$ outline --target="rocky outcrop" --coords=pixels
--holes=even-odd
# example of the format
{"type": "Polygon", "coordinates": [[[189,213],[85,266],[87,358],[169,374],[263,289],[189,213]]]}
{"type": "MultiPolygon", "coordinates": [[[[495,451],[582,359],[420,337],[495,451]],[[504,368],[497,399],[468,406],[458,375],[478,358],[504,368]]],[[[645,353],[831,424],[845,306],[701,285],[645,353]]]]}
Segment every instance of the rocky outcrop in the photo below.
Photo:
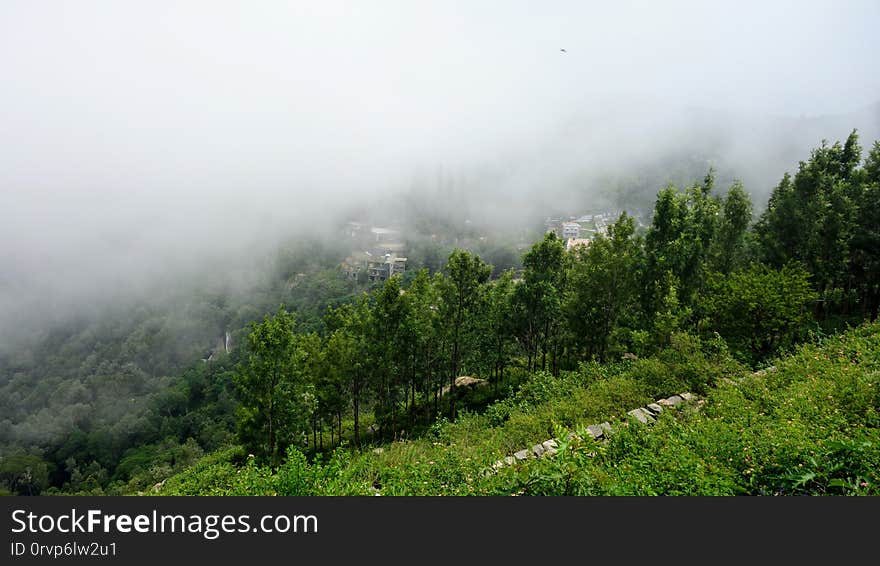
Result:
{"type": "MultiPolygon", "coordinates": [[[[477,378],[470,376],[460,376],[455,379],[455,387],[460,392],[471,388],[475,388],[488,382],[484,379],[477,378]]],[[[445,395],[449,393],[452,388],[447,384],[442,390],[442,394],[445,395]]]]}

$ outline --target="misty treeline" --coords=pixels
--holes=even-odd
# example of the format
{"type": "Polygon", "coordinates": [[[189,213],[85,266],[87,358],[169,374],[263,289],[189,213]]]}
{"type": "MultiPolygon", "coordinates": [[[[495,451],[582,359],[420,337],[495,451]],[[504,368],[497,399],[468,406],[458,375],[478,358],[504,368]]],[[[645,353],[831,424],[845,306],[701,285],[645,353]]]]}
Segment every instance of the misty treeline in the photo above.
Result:
{"type": "MultiPolygon", "coordinates": [[[[192,280],[182,276],[167,285],[154,285],[147,296],[131,294],[126,302],[84,303],[70,316],[23,325],[18,340],[0,344],[0,489],[29,495],[63,487],[65,492],[104,493],[108,485],[151,485],[188,465],[206,453],[235,440],[238,393],[232,378],[242,343],[247,341],[247,325],[283,303],[296,314],[299,333],[319,330],[327,307],[350,302],[376,284],[339,276],[339,263],[351,250],[351,241],[318,230],[301,234],[273,250],[257,249],[246,277],[236,271],[240,266],[225,264],[192,280]],[[28,338],[27,327],[40,326],[41,330],[28,338]],[[225,351],[227,331],[231,337],[229,354],[225,351]]],[[[409,243],[411,264],[438,270],[456,241],[467,245],[502,268],[517,264],[515,249],[502,238],[481,241],[477,230],[460,219],[426,217],[422,211],[409,208],[405,216],[414,227],[409,243]]],[[[416,274],[413,270],[405,275],[407,281],[416,274]]]]}
{"type": "Polygon", "coordinates": [[[344,416],[352,415],[351,441],[360,446],[362,413],[369,411],[380,438],[395,437],[418,422],[456,415],[456,377],[473,376],[489,381],[496,392],[503,387],[511,366],[557,374],[591,360],[605,362],[625,356],[646,357],[665,349],[676,334],[687,333],[716,347],[719,336],[735,358],[754,367],[785,351],[808,336],[877,316],[880,281],[880,143],[875,143],[864,163],[855,131],[843,144],[822,144],[791,178],[787,173],[773,192],[767,207],[754,224],[751,198],[738,182],[718,196],[712,171],[699,183],[682,190],[670,185],[658,193],[652,221],[646,232],[638,234],[633,219],[624,213],[610,229],[585,246],[566,251],[564,242],[551,231],[524,254],[521,274],[509,270],[492,280],[492,267],[469,251],[454,249],[441,272],[419,271],[404,289],[398,276],[390,278],[381,289],[326,312],[321,332],[298,332],[295,319],[284,307],[251,328],[244,358],[235,375],[241,398],[238,416],[239,439],[261,459],[277,465],[289,445],[319,449],[344,439],[344,416]]]}
{"type": "MultiPolygon", "coordinates": [[[[135,411],[121,407],[131,388],[122,367],[107,373],[106,383],[91,385],[95,372],[85,368],[71,387],[114,398],[114,413],[88,429],[79,420],[97,418],[86,410],[68,420],[73,432],[43,444],[21,442],[21,432],[5,416],[18,403],[29,403],[68,387],[60,378],[35,388],[30,399],[4,400],[4,438],[16,433],[19,450],[6,450],[0,473],[9,491],[36,494],[50,486],[72,492],[104,493],[111,484],[128,491],[146,488],[224,444],[239,442],[264,462],[277,465],[290,445],[308,452],[416,434],[438,418],[449,418],[476,405],[456,387],[456,377],[473,376],[489,383],[480,389],[489,399],[507,395],[523,377],[542,370],[556,375],[588,361],[606,362],[658,354],[683,336],[707,348],[723,348],[741,362],[756,368],[813,335],[835,331],[877,316],[880,286],[880,144],[876,141],[864,160],[855,131],[844,143],[822,143],[792,176],[785,174],[756,220],[750,196],[738,182],[720,191],[711,169],[702,181],[682,189],[670,185],[657,193],[651,225],[641,231],[626,213],[587,246],[566,250],[565,242],[550,232],[530,246],[517,269],[496,270],[473,251],[455,249],[434,269],[415,269],[368,292],[328,268],[302,280],[295,276],[306,268],[294,267],[279,275],[287,293],[266,293],[259,303],[235,305],[251,314],[235,320],[255,320],[254,312],[275,311],[235,335],[238,345],[230,355],[189,367],[180,378],[160,381],[135,411]],[[139,418],[140,422],[115,435],[113,422],[139,418]]],[[[77,402],[62,397],[44,411],[69,411],[77,402]]],[[[235,325],[226,319],[213,330],[235,325]]]]}
{"type": "Polygon", "coordinates": [[[327,305],[349,300],[363,289],[337,273],[339,257],[346,250],[327,238],[306,238],[279,247],[248,285],[229,284],[212,274],[193,282],[180,281],[177,288],[156,288],[149,297],[135,298],[125,304],[83,306],[78,315],[59,323],[47,324],[43,335],[8,345],[0,357],[0,472],[6,485],[17,493],[35,493],[51,485],[86,492],[124,478],[142,467],[149,478],[158,477],[234,439],[234,409],[238,401],[230,379],[224,377],[227,365],[235,362],[243,328],[284,301],[299,312],[303,329],[318,324],[327,305]],[[225,354],[225,334],[229,330],[231,351],[225,354]]]}

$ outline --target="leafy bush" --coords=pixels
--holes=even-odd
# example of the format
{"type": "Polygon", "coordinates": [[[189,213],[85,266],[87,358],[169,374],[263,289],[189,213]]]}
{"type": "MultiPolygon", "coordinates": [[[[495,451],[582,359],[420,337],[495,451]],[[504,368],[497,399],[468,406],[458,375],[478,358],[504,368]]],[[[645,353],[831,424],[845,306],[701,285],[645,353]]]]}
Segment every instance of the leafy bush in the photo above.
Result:
{"type": "Polygon", "coordinates": [[[807,271],[797,264],[787,265],[778,270],[756,264],[746,270],[727,275],[713,274],[708,281],[708,287],[700,302],[700,310],[707,320],[703,323],[723,336],[742,360],[752,364],[761,362],[790,348],[805,335],[809,323],[812,319],[810,308],[817,297],[815,291],[811,288],[807,271]]]}

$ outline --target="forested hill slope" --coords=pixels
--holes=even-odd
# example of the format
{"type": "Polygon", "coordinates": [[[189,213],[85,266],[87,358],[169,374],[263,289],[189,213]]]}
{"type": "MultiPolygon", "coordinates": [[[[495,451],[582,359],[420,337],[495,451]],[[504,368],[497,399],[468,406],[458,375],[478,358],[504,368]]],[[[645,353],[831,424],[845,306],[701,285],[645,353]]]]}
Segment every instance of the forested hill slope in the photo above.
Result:
{"type": "Polygon", "coordinates": [[[209,455],[194,466],[141,493],[167,495],[792,495],[880,495],[880,323],[873,323],[798,349],[795,354],[775,360],[774,370],[757,372],[734,368],[721,356],[710,359],[682,344],[657,359],[631,360],[609,369],[590,365],[558,377],[539,372],[512,398],[491,405],[483,414],[467,414],[455,422],[440,422],[424,438],[395,442],[355,453],[340,448],[326,459],[310,463],[299,451],[290,448],[286,463],[277,468],[261,467],[239,447],[209,455]],[[698,404],[665,409],[651,427],[627,417],[625,409],[645,402],[660,392],[684,385],[688,372],[698,367],[705,379],[715,381],[698,404]],[[558,440],[558,453],[494,470],[492,464],[515,448],[543,440],[550,430],[558,440]],[[608,419],[614,429],[597,443],[580,426],[608,419]],[[574,440],[566,441],[570,432],[580,433],[574,440]]]}
{"type": "Polygon", "coordinates": [[[18,493],[37,493],[53,485],[88,491],[127,475],[147,460],[161,474],[169,462],[180,462],[232,440],[234,403],[231,381],[222,377],[237,362],[237,349],[247,332],[247,325],[283,302],[296,312],[305,328],[317,323],[327,305],[346,301],[364,288],[338,275],[338,263],[347,251],[331,242],[305,239],[281,247],[265,271],[255,275],[255,284],[243,287],[217,285],[215,278],[181,283],[180,288],[156,289],[155,295],[87,310],[58,323],[46,324],[44,329],[0,348],[0,483],[18,493]],[[143,448],[142,453],[132,454],[132,448],[143,448]],[[227,355],[227,332],[231,349],[227,355]]]}
{"type": "MultiPolygon", "coordinates": [[[[648,226],[638,225],[628,213],[590,227],[588,243],[566,240],[550,230],[524,251],[520,266],[498,272],[475,252],[457,244],[437,270],[411,268],[367,289],[313,247],[270,274],[266,286],[241,296],[213,296],[158,313],[146,310],[129,319],[105,319],[46,340],[3,361],[0,486],[14,494],[142,492],[220,448],[232,451],[213,458],[250,455],[263,476],[297,461],[309,466],[345,468],[373,444],[404,438],[444,443],[444,433],[474,424],[476,433],[453,444],[481,447],[490,422],[493,460],[556,434],[554,425],[596,424],[682,390],[705,395],[714,387],[765,365],[804,344],[877,318],[880,301],[880,142],[874,142],[865,158],[855,131],[844,142],[822,143],[793,173],[785,172],[756,220],[750,195],[739,181],[721,190],[712,171],[685,189],[670,185],[658,191],[648,226]],[[230,331],[237,348],[216,358],[205,353],[230,331]],[[564,392],[560,406],[544,404],[559,386],[564,392]],[[457,388],[460,379],[475,385],[472,391],[457,388]],[[180,341],[170,338],[176,324],[180,341]]],[[[483,456],[453,451],[442,456],[476,466],[483,456]]],[[[373,487],[388,495],[393,479],[374,478],[373,487]]],[[[440,483],[453,491],[459,475],[440,483]]]]}

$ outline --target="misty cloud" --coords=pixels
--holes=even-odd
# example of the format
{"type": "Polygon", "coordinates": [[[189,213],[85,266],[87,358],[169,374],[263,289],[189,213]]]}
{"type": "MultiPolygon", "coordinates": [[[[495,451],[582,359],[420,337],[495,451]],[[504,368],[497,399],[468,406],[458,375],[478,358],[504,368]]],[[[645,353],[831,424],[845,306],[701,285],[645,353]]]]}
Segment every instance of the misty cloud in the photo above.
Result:
{"type": "Polygon", "coordinates": [[[505,215],[596,187],[592,181],[659,158],[678,148],[712,144],[727,150],[719,162],[746,180],[747,188],[760,195],[823,137],[839,139],[857,126],[868,141],[879,132],[880,73],[876,69],[878,3],[777,2],[677,3],[401,2],[93,2],[41,3],[5,1],[0,9],[0,146],[0,321],[17,320],[36,305],[49,309],[76,302],[124,295],[125,290],[224,265],[246,271],[257,250],[268,248],[284,235],[326,229],[342,206],[415,190],[435,179],[438,166],[466,187],[505,197],[473,208],[478,213],[506,203],[505,215]]]}

